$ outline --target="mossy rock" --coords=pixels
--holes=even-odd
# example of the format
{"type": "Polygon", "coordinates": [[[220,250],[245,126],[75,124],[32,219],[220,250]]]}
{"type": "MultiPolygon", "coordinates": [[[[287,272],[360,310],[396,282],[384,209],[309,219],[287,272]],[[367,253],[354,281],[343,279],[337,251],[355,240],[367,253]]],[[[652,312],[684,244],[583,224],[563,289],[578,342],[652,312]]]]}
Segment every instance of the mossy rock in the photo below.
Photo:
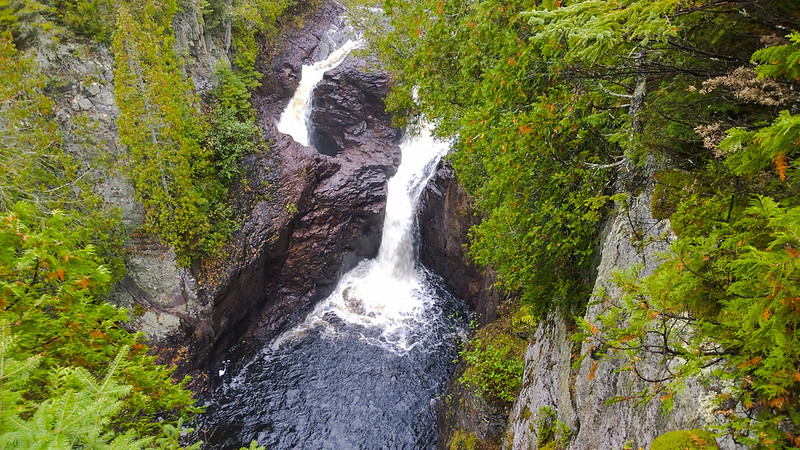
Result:
{"type": "Polygon", "coordinates": [[[446,448],[449,450],[499,450],[500,446],[488,440],[483,440],[477,437],[476,434],[467,430],[460,430],[455,432],[453,436],[447,444],[446,448]]]}
{"type": "Polygon", "coordinates": [[[448,450],[476,450],[478,447],[478,439],[475,434],[465,430],[460,430],[455,432],[448,444],[448,450]]]}
{"type": "Polygon", "coordinates": [[[720,450],[712,433],[702,429],[695,429],[693,430],[678,430],[665,433],[657,437],[650,446],[650,450],[720,450]]]}
{"type": "Polygon", "coordinates": [[[539,446],[539,450],[555,450],[556,448],[556,442],[554,441],[552,441],[548,443],[540,447],[539,446]]]}

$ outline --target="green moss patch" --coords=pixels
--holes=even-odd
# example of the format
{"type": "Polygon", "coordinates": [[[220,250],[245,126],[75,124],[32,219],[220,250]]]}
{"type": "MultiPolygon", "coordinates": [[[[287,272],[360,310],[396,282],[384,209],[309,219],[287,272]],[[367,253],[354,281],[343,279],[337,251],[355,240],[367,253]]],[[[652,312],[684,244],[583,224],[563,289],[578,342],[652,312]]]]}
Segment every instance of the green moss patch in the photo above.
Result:
{"type": "Polygon", "coordinates": [[[719,448],[714,437],[713,433],[702,429],[695,429],[693,430],[678,430],[665,433],[657,437],[650,446],[650,450],[718,450],[719,448]]]}

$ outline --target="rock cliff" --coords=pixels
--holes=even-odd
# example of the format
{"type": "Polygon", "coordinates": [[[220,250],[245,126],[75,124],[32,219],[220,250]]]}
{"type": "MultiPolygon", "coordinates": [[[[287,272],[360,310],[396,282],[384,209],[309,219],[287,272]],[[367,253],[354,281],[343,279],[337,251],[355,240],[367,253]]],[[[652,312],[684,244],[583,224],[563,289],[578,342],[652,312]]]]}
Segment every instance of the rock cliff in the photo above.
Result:
{"type": "MultiPolygon", "coordinates": [[[[701,428],[715,419],[702,408],[700,399],[713,394],[697,383],[687,383],[687,389],[674,397],[675,406],[668,414],[664,415],[657,399],[640,406],[629,400],[606,405],[613,397],[629,397],[642,389],[642,382],[629,372],[618,372],[623,363],[616,361],[593,359],[589,344],[577,345],[570,341],[570,336],[576,331],[573,324],[557,312],[543,320],[532,338],[526,354],[522,389],[512,408],[504,449],[537,449],[539,422],[552,410],[561,422],[570,429],[569,449],[598,449],[647,448],[656,436],[667,431],[701,428]],[[590,353],[577,368],[572,367],[580,354],[590,353]]],[[[670,235],[669,221],[653,219],[651,212],[654,164],[649,163],[634,181],[630,175],[623,175],[620,185],[635,187],[628,201],[628,208],[618,208],[604,227],[600,244],[601,255],[594,292],[594,296],[602,289],[609,298],[618,298],[622,290],[611,281],[612,273],[640,263],[646,276],[659,265],[659,253],[667,250],[668,242],[663,238],[670,235]]],[[[603,304],[589,305],[585,318],[592,323],[602,311],[603,304]]],[[[655,368],[659,361],[644,358],[639,369],[655,368]]],[[[736,448],[731,442],[720,442],[721,448],[736,448]]]]}
{"type": "Polygon", "coordinates": [[[423,193],[420,210],[418,214],[421,241],[420,248],[420,261],[427,267],[442,277],[446,285],[454,295],[466,302],[477,315],[479,325],[484,325],[496,319],[496,310],[501,298],[499,292],[494,288],[495,278],[490,270],[482,271],[470,262],[467,253],[468,234],[470,227],[478,223],[479,218],[475,215],[465,190],[456,179],[453,169],[447,163],[443,163],[423,193]]]}
{"type": "MultiPolygon", "coordinates": [[[[206,367],[247,335],[266,339],[294,321],[332,289],[342,272],[377,253],[385,205],[386,181],[399,164],[398,130],[391,127],[382,100],[388,89],[388,78],[383,74],[367,73],[359,63],[347,62],[323,80],[313,99],[317,107],[313,117],[317,134],[345,130],[331,140],[338,140],[336,151],[328,154],[298,144],[278,131],[275,124],[299,83],[302,65],[321,60],[347,38],[340,5],[328,1],[305,16],[300,29],[287,29],[274,46],[265,46],[264,58],[256,65],[264,77],[252,99],[260,117],[263,136],[271,150],[246,156],[241,162],[245,175],[232,187],[234,206],[242,225],[223,251],[189,270],[177,267],[173,251],[145,238],[136,238],[129,247],[128,276],[120,282],[113,301],[141,312],[135,325],[147,334],[164,359],[178,364],[184,370],[206,367]]],[[[176,50],[188,55],[186,70],[201,95],[213,85],[211,75],[216,62],[227,57],[213,38],[206,33],[197,15],[187,11],[175,17],[176,50]]],[[[106,197],[122,207],[128,226],[139,226],[141,214],[127,182],[122,176],[110,179],[106,197]]],[[[109,112],[105,112],[109,137],[115,137],[112,76],[104,77],[98,93],[76,87],[74,103],[77,108],[95,98],[110,99],[109,112]]],[[[107,58],[106,72],[110,73],[111,59],[107,58]]]]}
{"type": "Polygon", "coordinates": [[[208,316],[195,324],[193,338],[197,364],[203,366],[213,361],[246,335],[267,339],[288,325],[301,319],[313,304],[332,290],[341,274],[361,260],[376,255],[380,241],[386,194],[386,181],[399,164],[398,132],[390,126],[382,100],[388,88],[388,77],[361,72],[356,65],[346,64],[327,75],[314,93],[313,105],[325,104],[313,112],[311,129],[349,129],[354,119],[371,110],[369,119],[358,124],[358,139],[343,140],[335,152],[325,152],[301,145],[277,131],[275,119],[285,106],[298,82],[301,66],[324,58],[345,35],[324,32],[341,20],[336,6],[329,4],[305,20],[306,28],[290,32],[270,65],[262,68],[265,72],[261,87],[254,96],[254,102],[262,118],[262,127],[272,143],[272,150],[266,154],[249,156],[245,161],[247,176],[236,192],[244,212],[243,225],[222,257],[207,261],[197,273],[201,295],[211,302],[208,316]],[[344,96],[350,95],[368,104],[353,103],[344,96]]]}
{"type": "MultiPolygon", "coordinates": [[[[674,397],[675,407],[664,415],[658,400],[639,406],[630,401],[606,404],[611,398],[631,396],[644,385],[629,372],[617,372],[623,366],[620,361],[592,359],[589,344],[574,343],[570,338],[577,330],[572,320],[561,313],[553,313],[541,321],[531,339],[526,352],[522,388],[508,416],[456,383],[450,389],[446,400],[439,406],[440,449],[452,445],[492,445],[503,440],[503,449],[535,449],[547,442],[538,442],[540,432],[552,431],[556,419],[569,429],[568,449],[600,449],[647,448],[657,436],[667,431],[695,429],[715,422],[712,412],[703,409],[703,400],[714,395],[714,391],[695,382],[688,383],[686,390],[674,397]],[[588,357],[576,368],[577,357],[587,353],[588,357]]],[[[449,167],[443,165],[424,193],[425,202],[420,214],[420,228],[422,239],[421,260],[442,276],[451,290],[466,300],[472,308],[482,314],[482,324],[492,321],[500,296],[490,288],[493,278],[484,276],[468,262],[465,252],[468,228],[479,220],[473,215],[468,198],[449,167]]],[[[620,175],[617,190],[629,193],[627,208],[619,207],[605,223],[598,246],[599,254],[594,293],[602,291],[612,299],[621,295],[620,289],[612,281],[613,273],[635,264],[642,265],[644,275],[651,273],[659,265],[659,254],[667,250],[671,233],[669,221],[653,219],[651,211],[651,199],[654,187],[653,173],[659,165],[649,160],[645,167],[620,175]]],[[[603,304],[590,304],[584,317],[593,323],[603,310],[603,304]]],[[[643,358],[641,369],[656,368],[660,361],[643,358]]],[[[719,439],[720,448],[738,448],[730,439],[719,439]]]]}

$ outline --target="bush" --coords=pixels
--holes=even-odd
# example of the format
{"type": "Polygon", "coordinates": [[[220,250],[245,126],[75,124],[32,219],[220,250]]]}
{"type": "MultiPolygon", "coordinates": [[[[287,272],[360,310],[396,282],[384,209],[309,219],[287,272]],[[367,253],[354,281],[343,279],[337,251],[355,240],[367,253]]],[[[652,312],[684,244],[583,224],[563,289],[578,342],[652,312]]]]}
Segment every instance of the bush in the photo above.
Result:
{"type": "Polygon", "coordinates": [[[476,336],[461,351],[460,356],[466,364],[466,368],[459,380],[461,384],[471,386],[477,390],[479,395],[489,403],[507,404],[513,401],[521,387],[524,365],[524,356],[528,342],[527,338],[533,326],[530,319],[529,308],[516,304],[504,316],[476,332],[476,336]]]}

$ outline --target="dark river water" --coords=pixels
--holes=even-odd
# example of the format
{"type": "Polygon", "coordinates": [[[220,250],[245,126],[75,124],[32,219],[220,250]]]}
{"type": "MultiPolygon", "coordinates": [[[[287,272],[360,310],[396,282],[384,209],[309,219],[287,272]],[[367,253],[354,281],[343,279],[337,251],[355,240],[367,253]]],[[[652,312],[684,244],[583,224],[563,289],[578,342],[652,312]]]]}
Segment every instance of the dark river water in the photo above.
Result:
{"type": "Polygon", "coordinates": [[[430,320],[408,338],[416,344],[407,351],[378,344],[381,340],[380,330],[347,324],[328,314],[331,327],[310,330],[274,348],[269,344],[259,352],[233,365],[224,376],[225,384],[208,402],[202,425],[209,430],[203,438],[211,448],[238,448],[254,439],[269,449],[434,449],[438,434],[435,425],[434,402],[441,395],[454,367],[453,361],[457,354],[457,344],[463,336],[467,324],[465,306],[440,288],[435,277],[428,276],[429,294],[435,296],[428,310],[430,320]]]}
{"type": "MultiPolygon", "coordinates": [[[[380,249],[376,259],[365,261],[343,276],[332,294],[315,306],[303,322],[271,342],[261,344],[243,343],[250,350],[241,352],[220,371],[220,387],[200,401],[208,408],[199,421],[199,436],[209,448],[238,448],[254,440],[269,449],[433,449],[438,436],[434,407],[453,371],[460,341],[465,337],[468,320],[464,304],[446,292],[439,279],[418,265],[416,248],[418,234],[415,219],[420,195],[449,146],[431,137],[428,126],[416,134],[410,133],[401,145],[402,162],[388,184],[386,213],[380,249]]],[[[315,84],[306,80],[321,80],[321,73],[340,63],[357,42],[349,41],[326,60],[303,68],[303,80],[281,119],[281,130],[292,135],[297,142],[307,143],[308,97],[315,84]]]]}

